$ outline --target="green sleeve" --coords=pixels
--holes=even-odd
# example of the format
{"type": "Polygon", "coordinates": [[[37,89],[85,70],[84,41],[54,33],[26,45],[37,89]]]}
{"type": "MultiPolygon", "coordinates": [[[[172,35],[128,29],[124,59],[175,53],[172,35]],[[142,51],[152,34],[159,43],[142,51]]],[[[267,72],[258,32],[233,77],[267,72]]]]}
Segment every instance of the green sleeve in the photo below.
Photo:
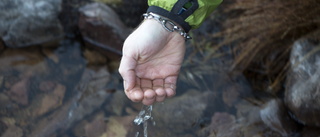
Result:
{"type": "MultiPolygon", "coordinates": [[[[159,7],[167,11],[172,15],[169,16],[179,16],[177,12],[175,12],[171,13],[176,3],[182,3],[184,8],[188,8],[190,1],[194,3],[195,1],[196,5],[197,5],[195,10],[193,10],[191,15],[188,14],[187,17],[179,17],[181,18],[188,24],[190,28],[188,29],[194,29],[199,27],[206,18],[206,17],[210,15],[222,1],[223,0],[148,0],[148,5],[150,6],[148,7],[153,6],[159,7]]],[[[165,15],[167,14],[163,14],[161,15],[165,15]]],[[[181,26],[180,22],[179,23],[181,26]]]]}

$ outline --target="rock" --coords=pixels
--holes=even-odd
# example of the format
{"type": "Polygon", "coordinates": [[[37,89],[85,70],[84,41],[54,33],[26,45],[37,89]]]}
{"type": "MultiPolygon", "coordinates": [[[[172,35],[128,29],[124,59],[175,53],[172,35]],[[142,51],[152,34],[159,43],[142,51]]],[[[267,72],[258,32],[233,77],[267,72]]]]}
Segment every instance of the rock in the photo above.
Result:
{"type": "Polygon", "coordinates": [[[91,50],[87,48],[83,51],[85,52],[83,53],[85,58],[86,58],[88,66],[93,65],[103,65],[107,63],[107,58],[99,52],[95,50],[91,50]]]}
{"type": "Polygon", "coordinates": [[[320,129],[318,128],[308,127],[304,127],[303,131],[302,132],[302,137],[319,137],[320,135],[320,129]]]}
{"type": "Polygon", "coordinates": [[[245,123],[248,125],[253,124],[251,125],[255,125],[255,124],[263,121],[261,121],[260,113],[260,109],[257,105],[247,101],[245,101],[243,100],[236,104],[237,113],[236,117],[243,120],[241,121],[245,123]]]}
{"type": "Polygon", "coordinates": [[[4,50],[5,49],[5,45],[1,38],[0,39],[0,52],[4,50]]]}
{"type": "Polygon", "coordinates": [[[4,76],[0,75],[0,90],[3,88],[4,84],[4,76]]]}
{"type": "Polygon", "coordinates": [[[20,128],[14,125],[12,125],[8,126],[8,129],[3,133],[1,137],[22,137],[23,135],[23,130],[20,128]]]}
{"type": "Polygon", "coordinates": [[[6,107],[10,105],[12,103],[9,97],[4,93],[0,93],[0,115],[5,112],[6,112],[6,107]]]}
{"type": "Polygon", "coordinates": [[[41,81],[39,85],[39,90],[43,92],[50,92],[55,88],[56,84],[54,81],[41,81]]]}
{"type": "Polygon", "coordinates": [[[106,132],[100,137],[127,137],[128,133],[132,127],[133,126],[132,122],[135,117],[133,116],[128,116],[120,117],[114,116],[116,117],[110,117],[106,126],[106,132]]]}
{"type": "Polygon", "coordinates": [[[61,43],[58,48],[55,49],[53,53],[55,57],[51,58],[49,59],[51,60],[47,60],[49,68],[48,69],[53,72],[55,72],[53,76],[55,80],[56,79],[59,79],[60,82],[64,83],[66,82],[75,84],[79,82],[85,66],[85,60],[82,54],[81,43],[72,39],[64,39],[61,43]],[[54,62],[58,61],[58,63],[54,62]],[[57,60],[54,59],[56,58],[57,60]],[[55,66],[60,66],[58,67],[55,66]]]}
{"type": "Polygon", "coordinates": [[[88,123],[89,125],[88,119],[84,119],[78,123],[74,126],[72,128],[72,132],[74,136],[78,137],[82,136],[86,134],[85,131],[85,127],[88,123]]]}
{"type": "Polygon", "coordinates": [[[279,133],[283,136],[291,136],[295,134],[297,132],[298,126],[295,122],[288,114],[288,112],[284,105],[281,101],[277,99],[273,99],[266,103],[264,107],[260,110],[260,116],[263,122],[270,128],[279,133]]]}
{"type": "Polygon", "coordinates": [[[230,129],[224,128],[226,129],[219,132],[225,134],[219,134],[222,135],[226,135],[231,134],[228,132],[233,132],[231,133],[238,135],[236,136],[253,137],[258,137],[265,136],[270,137],[268,136],[276,137],[280,137],[282,136],[278,133],[270,129],[262,120],[260,116],[260,112],[261,108],[254,103],[252,103],[252,100],[248,102],[247,100],[240,100],[235,106],[237,110],[236,121],[237,122],[229,126],[230,129]]]}
{"type": "Polygon", "coordinates": [[[1,137],[4,132],[5,134],[5,132],[8,128],[6,124],[4,122],[0,121],[0,135],[1,137]]]}
{"type": "Polygon", "coordinates": [[[233,115],[223,112],[216,112],[212,118],[211,120],[211,124],[208,126],[211,128],[211,132],[210,136],[223,137],[234,137],[241,136],[239,131],[240,131],[239,127],[236,123],[235,115],[234,117],[233,115]]]}
{"type": "Polygon", "coordinates": [[[0,22],[0,36],[8,47],[22,47],[39,44],[61,38],[63,35],[63,30],[61,25],[58,19],[58,15],[61,9],[61,0],[0,0],[0,16],[3,18],[0,22]]]}
{"type": "Polygon", "coordinates": [[[129,100],[125,94],[124,91],[116,90],[118,91],[114,92],[110,101],[111,102],[107,104],[105,108],[111,113],[113,113],[118,116],[122,115],[123,111],[124,113],[125,106],[128,102],[129,104],[129,100]]]}
{"type": "Polygon", "coordinates": [[[183,96],[176,97],[173,99],[169,99],[164,102],[164,104],[155,104],[154,107],[152,114],[157,125],[157,126],[164,127],[168,129],[172,129],[169,132],[182,133],[186,130],[190,130],[191,127],[195,124],[196,124],[203,114],[209,102],[215,98],[215,96],[213,92],[198,93],[194,91],[190,91],[182,95],[183,96]]]}
{"type": "Polygon", "coordinates": [[[46,48],[44,47],[42,48],[42,52],[46,57],[46,58],[50,59],[55,63],[59,63],[59,57],[55,54],[54,53],[54,49],[50,48],[46,48]]]}
{"type": "Polygon", "coordinates": [[[64,31],[67,37],[74,37],[79,34],[78,22],[79,18],[79,11],[78,13],[79,8],[87,4],[92,2],[92,0],[62,0],[62,10],[59,16],[59,19],[61,23],[63,26],[64,31]]]}
{"type": "Polygon", "coordinates": [[[100,2],[108,4],[119,4],[123,1],[121,0],[95,0],[93,1],[100,2]]]}
{"type": "Polygon", "coordinates": [[[231,107],[240,99],[239,96],[240,94],[238,90],[242,88],[240,86],[240,88],[237,86],[235,86],[239,84],[235,84],[235,85],[228,87],[225,88],[227,89],[223,91],[222,96],[223,101],[227,106],[231,107]]]}
{"type": "Polygon", "coordinates": [[[8,92],[8,97],[9,95],[10,99],[21,105],[24,105],[25,106],[29,104],[28,94],[29,84],[29,80],[30,79],[26,78],[14,84],[8,92]]]}
{"type": "Polygon", "coordinates": [[[111,59],[119,59],[121,56],[122,46],[125,39],[129,34],[130,32],[124,25],[120,20],[118,16],[111,8],[106,5],[99,3],[92,3],[80,8],[79,27],[84,40],[86,44],[97,49],[101,51],[111,59]]]}
{"type": "Polygon", "coordinates": [[[86,125],[85,126],[85,135],[89,137],[101,137],[101,135],[105,132],[106,128],[106,123],[104,121],[106,120],[104,120],[105,118],[103,113],[99,113],[94,119],[94,120],[86,125]]]}
{"type": "Polygon", "coordinates": [[[1,123],[2,121],[5,125],[9,126],[12,126],[16,124],[16,122],[14,118],[8,117],[2,117],[1,119],[1,123]]]}
{"type": "Polygon", "coordinates": [[[133,2],[130,0],[94,0],[96,1],[100,1],[105,3],[112,7],[119,16],[122,21],[123,21],[125,25],[131,28],[135,28],[140,24],[142,20],[141,15],[146,12],[148,7],[148,3],[144,0],[136,0],[133,2]]]}
{"type": "Polygon", "coordinates": [[[110,74],[107,66],[102,66],[98,67],[95,67],[87,68],[86,73],[88,73],[83,75],[91,75],[91,78],[89,83],[88,84],[88,91],[91,92],[95,92],[97,91],[106,89],[106,85],[110,80],[110,74]]]}
{"type": "Polygon", "coordinates": [[[74,90],[75,95],[74,95],[65,102],[63,106],[60,107],[48,116],[41,119],[34,125],[31,127],[32,131],[26,137],[40,137],[49,136],[54,134],[58,131],[64,131],[70,128],[76,123],[80,121],[100,108],[103,103],[110,97],[109,90],[104,87],[105,82],[110,80],[110,77],[103,74],[110,74],[105,72],[105,66],[101,69],[94,70],[90,69],[86,69],[83,73],[82,77],[78,85],[74,90]]]}
{"type": "Polygon", "coordinates": [[[27,48],[21,48],[17,49],[9,48],[2,52],[0,56],[0,72],[12,72],[12,70],[17,71],[17,72],[22,74],[22,73],[37,74],[42,74],[48,71],[49,67],[48,69],[46,62],[45,64],[45,59],[43,55],[39,50],[38,48],[34,47],[29,47],[27,48]]]}
{"type": "Polygon", "coordinates": [[[66,87],[63,85],[59,84],[54,88],[53,92],[43,95],[40,102],[40,106],[36,108],[37,109],[33,111],[34,114],[32,115],[36,116],[40,116],[47,113],[58,107],[62,104],[66,90],[66,87]]]}
{"type": "Polygon", "coordinates": [[[291,66],[287,75],[285,98],[285,102],[292,114],[295,119],[303,124],[310,126],[315,126],[320,127],[320,87],[319,83],[320,79],[320,53],[319,49],[320,39],[320,31],[317,31],[296,41],[293,45],[291,53],[290,62],[291,66]]]}

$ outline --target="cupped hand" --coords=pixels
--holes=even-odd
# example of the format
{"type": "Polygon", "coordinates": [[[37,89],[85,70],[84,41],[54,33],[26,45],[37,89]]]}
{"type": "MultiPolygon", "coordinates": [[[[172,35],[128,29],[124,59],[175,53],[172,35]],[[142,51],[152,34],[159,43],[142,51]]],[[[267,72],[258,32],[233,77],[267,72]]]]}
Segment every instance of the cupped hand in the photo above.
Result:
{"type": "Polygon", "coordinates": [[[124,81],[124,87],[127,97],[134,102],[141,102],[145,105],[151,105],[155,102],[162,102],[165,98],[174,96],[176,93],[176,83],[185,52],[185,41],[183,37],[176,32],[170,32],[164,29],[160,23],[155,20],[149,19],[142,22],[142,24],[125,40],[123,48],[123,54],[120,65],[119,71],[124,81]]]}

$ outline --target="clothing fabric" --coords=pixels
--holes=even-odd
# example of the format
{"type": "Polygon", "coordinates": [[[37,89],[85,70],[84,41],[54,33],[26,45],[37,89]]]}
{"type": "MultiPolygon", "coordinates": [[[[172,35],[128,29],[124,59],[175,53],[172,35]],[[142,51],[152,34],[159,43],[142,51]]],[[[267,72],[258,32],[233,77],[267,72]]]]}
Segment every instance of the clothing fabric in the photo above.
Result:
{"type": "Polygon", "coordinates": [[[147,12],[152,12],[168,18],[174,21],[180,25],[187,32],[191,29],[193,29],[198,28],[207,17],[208,16],[212,13],[217,6],[221,4],[223,0],[148,0],[148,3],[149,7],[147,12]]]}

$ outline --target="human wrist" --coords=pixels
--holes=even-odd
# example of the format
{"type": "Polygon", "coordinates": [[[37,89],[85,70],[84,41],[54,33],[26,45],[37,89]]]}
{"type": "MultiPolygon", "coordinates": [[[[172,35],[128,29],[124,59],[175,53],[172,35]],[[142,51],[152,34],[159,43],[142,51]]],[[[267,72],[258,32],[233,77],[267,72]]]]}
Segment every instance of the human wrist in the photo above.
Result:
{"type": "MultiPolygon", "coordinates": [[[[158,40],[162,42],[173,40],[176,41],[180,41],[184,43],[185,41],[184,37],[183,37],[177,33],[173,32],[170,32],[164,29],[163,27],[158,21],[150,19],[145,19],[140,25],[138,29],[140,33],[141,31],[146,33],[147,32],[149,37],[155,41],[155,40],[158,41],[158,40]]],[[[144,35],[143,33],[142,35],[144,35]]]]}
{"type": "Polygon", "coordinates": [[[182,36],[185,40],[186,41],[191,38],[187,32],[185,32],[183,28],[177,23],[171,20],[170,19],[157,14],[150,12],[151,13],[147,13],[143,14],[143,15],[146,21],[147,20],[156,20],[163,28],[164,29],[169,32],[176,33],[182,36]]]}

